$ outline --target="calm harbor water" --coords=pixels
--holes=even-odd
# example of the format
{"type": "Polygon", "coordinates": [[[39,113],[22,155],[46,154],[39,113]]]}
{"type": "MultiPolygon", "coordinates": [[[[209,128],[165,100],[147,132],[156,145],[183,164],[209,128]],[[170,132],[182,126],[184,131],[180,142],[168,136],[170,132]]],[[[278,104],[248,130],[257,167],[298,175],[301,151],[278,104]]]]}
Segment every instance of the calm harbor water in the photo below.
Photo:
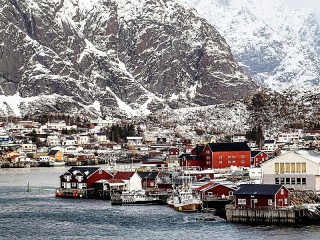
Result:
{"type": "Polygon", "coordinates": [[[113,239],[117,240],[124,239],[199,239],[274,239],[289,240],[302,239],[320,239],[320,226],[289,227],[285,226],[253,226],[242,224],[236,224],[226,223],[224,219],[219,218],[215,221],[197,221],[196,217],[212,216],[204,213],[189,214],[177,212],[165,206],[111,206],[110,201],[78,199],[63,199],[54,197],[54,190],[58,185],[60,175],[69,168],[25,168],[27,169],[0,169],[0,239],[113,239]],[[27,192],[27,182],[30,182],[31,192],[27,192]]]}

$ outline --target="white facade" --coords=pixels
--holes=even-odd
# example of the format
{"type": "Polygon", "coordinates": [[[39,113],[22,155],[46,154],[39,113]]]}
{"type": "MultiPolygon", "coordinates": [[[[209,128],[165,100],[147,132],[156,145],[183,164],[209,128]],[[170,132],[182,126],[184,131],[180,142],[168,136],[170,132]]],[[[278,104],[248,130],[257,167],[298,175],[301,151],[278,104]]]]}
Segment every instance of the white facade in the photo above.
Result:
{"type": "Polygon", "coordinates": [[[263,173],[263,184],[283,184],[288,188],[292,188],[296,190],[320,190],[320,155],[312,159],[308,159],[304,154],[303,156],[294,152],[289,152],[285,154],[280,156],[279,156],[264,163],[261,166],[263,173]]]}
{"type": "Polygon", "coordinates": [[[263,150],[273,152],[277,149],[277,145],[275,141],[276,140],[267,140],[269,141],[265,141],[263,148],[263,150]]]}
{"type": "Polygon", "coordinates": [[[35,152],[37,148],[37,145],[35,144],[31,144],[32,143],[28,144],[23,144],[21,145],[22,151],[23,152],[35,152]]]}
{"type": "Polygon", "coordinates": [[[233,135],[231,138],[231,142],[243,142],[247,141],[246,136],[244,135],[233,135]]]}
{"type": "Polygon", "coordinates": [[[143,140],[143,138],[141,137],[126,137],[127,141],[127,144],[130,145],[141,145],[143,140]]]}
{"type": "Polygon", "coordinates": [[[77,140],[72,136],[67,136],[63,141],[63,145],[70,146],[77,144],[77,140]]]}
{"type": "Polygon", "coordinates": [[[47,123],[47,129],[62,130],[66,129],[70,129],[70,126],[67,126],[64,120],[54,120],[51,122],[47,123]]]}
{"type": "Polygon", "coordinates": [[[299,142],[300,134],[299,132],[295,132],[293,133],[279,133],[278,135],[277,142],[280,143],[295,143],[299,142]]]}
{"type": "Polygon", "coordinates": [[[142,181],[140,177],[137,173],[136,171],[130,179],[128,185],[128,189],[130,192],[134,190],[142,190],[142,181]]]}
{"type": "Polygon", "coordinates": [[[56,146],[60,145],[60,140],[59,136],[55,135],[51,135],[47,137],[47,144],[50,146],[56,146]]]}
{"type": "Polygon", "coordinates": [[[84,144],[88,144],[89,142],[89,136],[87,135],[80,135],[77,137],[78,141],[79,146],[80,145],[84,144]]]}
{"type": "Polygon", "coordinates": [[[95,134],[95,140],[100,143],[104,143],[108,142],[107,139],[107,138],[106,134],[95,134]]]}

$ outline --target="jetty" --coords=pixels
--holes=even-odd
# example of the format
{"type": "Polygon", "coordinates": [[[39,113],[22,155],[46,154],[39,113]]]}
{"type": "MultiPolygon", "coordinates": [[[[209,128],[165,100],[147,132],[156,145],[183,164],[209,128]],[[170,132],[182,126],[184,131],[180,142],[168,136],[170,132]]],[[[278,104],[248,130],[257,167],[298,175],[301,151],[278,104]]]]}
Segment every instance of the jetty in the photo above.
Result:
{"type": "Polygon", "coordinates": [[[233,205],[226,205],[226,221],[236,223],[254,223],[277,224],[287,224],[300,225],[320,222],[320,205],[314,205],[312,206],[308,205],[294,206],[278,208],[237,208],[233,205]]]}

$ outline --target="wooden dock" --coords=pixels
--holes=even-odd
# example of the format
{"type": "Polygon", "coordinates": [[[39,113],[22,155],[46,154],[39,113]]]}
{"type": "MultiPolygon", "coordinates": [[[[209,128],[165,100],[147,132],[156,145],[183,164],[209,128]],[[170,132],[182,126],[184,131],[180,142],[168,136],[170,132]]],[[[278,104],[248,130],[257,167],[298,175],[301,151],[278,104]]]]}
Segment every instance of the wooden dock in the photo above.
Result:
{"type": "Polygon", "coordinates": [[[304,207],[275,208],[237,208],[233,205],[226,205],[226,218],[227,222],[251,223],[258,223],[281,224],[302,224],[309,221],[308,215],[308,209],[304,207]]]}

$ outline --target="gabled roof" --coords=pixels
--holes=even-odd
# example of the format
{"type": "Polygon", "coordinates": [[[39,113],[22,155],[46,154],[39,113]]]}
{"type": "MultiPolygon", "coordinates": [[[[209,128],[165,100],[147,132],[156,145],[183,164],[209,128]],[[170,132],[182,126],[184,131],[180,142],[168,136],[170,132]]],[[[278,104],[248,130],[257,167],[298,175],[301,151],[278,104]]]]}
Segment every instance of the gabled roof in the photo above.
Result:
{"type": "Polygon", "coordinates": [[[203,191],[208,188],[212,186],[216,185],[219,183],[210,182],[208,183],[207,183],[197,188],[196,191],[203,191]]]}
{"type": "Polygon", "coordinates": [[[197,156],[189,154],[181,154],[178,158],[182,159],[185,158],[187,160],[203,160],[203,157],[201,156],[197,156]]]}
{"type": "Polygon", "coordinates": [[[212,182],[210,182],[206,184],[197,188],[196,191],[200,191],[201,192],[209,190],[220,185],[224,186],[225,187],[235,191],[237,189],[235,189],[231,187],[225,186],[224,184],[212,182]]]}
{"type": "Polygon", "coordinates": [[[135,172],[125,172],[119,171],[114,175],[113,179],[128,180],[133,176],[135,172]]]}
{"type": "Polygon", "coordinates": [[[197,145],[196,147],[192,149],[192,152],[200,153],[204,150],[205,146],[203,145],[197,145]]]}
{"type": "Polygon", "coordinates": [[[267,155],[268,155],[268,154],[261,150],[253,150],[255,151],[251,151],[251,157],[254,157],[261,153],[263,153],[267,155]]]}
{"type": "Polygon", "coordinates": [[[49,155],[54,155],[58,152],[60,151],[58,150],[50,150],[48,154],[49,155]]]}
{"type": "Polygon", "coordinates": [[[137,172],[141,179],[143,180],[147,178],[149,180],[155,180],[157,177],[159,173],[160,172],[137,172]]]}
{"type": "Polygon", "coordinates": [[[234,195],[275,195],[283,186],[284,185],[272,184],[241,184],[238,189],[234,193],[234,195]]]}
{"type": "Polygon", "coordinates": [[[216,152],[235,151],[249,151],[251,150],[247,143],[241,142],[233,142],[231,143],[208,143],[208,145],[211,150],[211,151],[216,152]]]}
{"type": "Polygon", "coordinates": [[[80,172],[82,175],[87,177],[87,178],[92,175],[92,174],[102,168],[98,167],[72,167],[67,171],[73,175],[75,175],[80,172]]]}

